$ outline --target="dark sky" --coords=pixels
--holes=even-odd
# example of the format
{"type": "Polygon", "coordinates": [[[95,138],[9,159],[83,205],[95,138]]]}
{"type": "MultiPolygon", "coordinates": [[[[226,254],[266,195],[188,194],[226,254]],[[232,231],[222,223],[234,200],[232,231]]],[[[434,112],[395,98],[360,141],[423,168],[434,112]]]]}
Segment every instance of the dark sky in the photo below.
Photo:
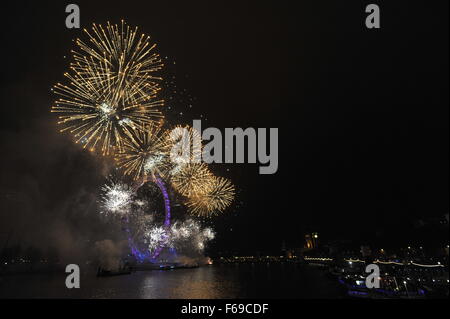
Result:
{"type": "MultiPolygon", "coordinates": [[[[243,203],[215,221],[218,236],[215,244],[217,249],[254,250],[278,249],[283,239],[294,245],[299,242],[303,232],[317,230],[326,238],[371,239],[385,233],[391,240],[405,242],[409,240],[411,223],[415,218],[427,219],[448,213],[448,90],[449,84],[448,43],[448,1],[371,1],[381,6],[381,30],[369,30],[364,27],[366,1],[310,1],[289,2],[234,1],[75,1],[80,6],[82,27],[89,28],[92,23],[119,22],[122,17],[132,26],[138,26],[158,43],[159,52],[171,62],[164,76],[175,77],[176,87],[189,98],[179,97],[172,104],[167,120],[187,124],[203,115],[209,120],[204,125],[216,127],[278,127],[280,134],[279,172],[274,176],[258,175],[258,166],[238,164],[214,167],[216,174],[232,179],[239,190],[237,201],[243,203]]],[[[2,4],[2,46],[0,141],[2,149],[0,191],[2,198],[0,226],[0,242],[10,234],[18,241],[52,241],[69,233],[67,240],[81,240],[98,232],[93,193],[103,181],[107,166],[100,160],[74,146],[68,137],[58,133],[54,117],[48,112],[55,97],[50,92],[50,86],[63,79],[73,39],[81,35],[81,31],[65,29],[65,6],[71,2],[16,1],[12,4],[2,4]]]]}

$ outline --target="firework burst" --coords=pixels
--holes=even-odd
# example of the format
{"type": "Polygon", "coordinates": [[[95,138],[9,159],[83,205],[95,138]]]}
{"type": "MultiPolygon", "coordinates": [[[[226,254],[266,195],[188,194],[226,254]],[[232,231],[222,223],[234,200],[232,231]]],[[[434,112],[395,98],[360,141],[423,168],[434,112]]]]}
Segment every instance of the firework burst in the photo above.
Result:
{"type": "Polygon", "coordinates": [[[168,232],[166,228],[165,227],[157,226],[152,225],[145,233],[144,236],[144,242],[148,247],[148,249],[152,252],[153,252],[159,247],[162,245],[166,245],[169,237],[168,236],[168,232]]]}
{"type": "Polygon", "coordinates": [[[122,152],[117,153],[115,158],[118,165],[124,171],[125,175],[132,176],[134,180],[138,180],[148,174],[159,173],[160,175],[164,175],[163,173],[168,164],[168,155],[170,148],[164,133],[158,125],[151,124],[141,129],[134,130],[131,138],[125,140],[122,152]]]}
{"type": "Polygon", "coordinates": [[[80,52],[72,51],[74,62],[71,63],[70,72],[65,73],[68,83],[55,85],[53,91],[60,96],[52,108],[52,112],[61,113],[58,123],[63,126],[62,132],[68,131],[75,136],[76,141],[92,151],[100,150],[103,155],[113,154],[117,150],[122,151],[125,137],[130,137],[132,130],[143,125],[148,125],[155,121],[159,122],[162,118],[159,108],[163,106],[164,101],[156,99],[160,88],[158,82],[162,79],[154,75],[164,66],[158,54],[154,52],[155,44],[150,43],[150,37],[143,35],[137,36],[137,28],[132,29],[122,21],[121,26],[107,24],[106,29],[99,25],[94,24],[91,31],[84,30],[89,39],[89,45],[77,38],[76,43],[80,52]]]}
{"type": "Polygon", "coordinates": [[[205,247],[207,242],[212,240],[216,237],[214,232],[210,227],[202,228],[199,222],[191,219],[181,222],[177,222],[171,227],[170,232],[170,239],[168,243],[170,247],[178,249],[182,251],[184,250],[193,249],[201,252],[205,247]]]}
{"type": "Polygon", "coordinates": [[[111,180],[106,184],[102,188],[101,204],[103,208],[103,213],[107,214],[110,213],[119,215],[123,215],[127,213],[133,200],[133,196],[134,192],[128,185],[119,182],[117,183],[111,180]]]}
{"type": "Polygon", "coordinates": [[[189,212],[193,215],[208,217],[224,211],[233,201],[235,193],[235,188],[229,180],[221,177],[214,177],[210,188],[208,188],[207,192],[199,192],[189,197],[186,203],[189,212]]]}
{"type": "Polygon", "coordinates": [[[176,175],[172,176],[172,184],[174,189],[182,195],[188,197],[209,192],[212,186],[212,182],[214,181],[214,176],[210,171],[207,165],[203,163],[198,164],[196,163],[191,163],[189,164],[185,164],[181,169],[176,175]]]}

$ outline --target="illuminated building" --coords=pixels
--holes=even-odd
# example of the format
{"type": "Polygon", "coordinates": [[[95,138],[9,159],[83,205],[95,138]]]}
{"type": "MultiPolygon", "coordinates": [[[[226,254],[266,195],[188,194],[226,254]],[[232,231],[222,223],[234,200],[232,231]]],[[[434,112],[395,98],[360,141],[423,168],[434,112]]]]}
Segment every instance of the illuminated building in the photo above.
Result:
{"type": "Polygon", "coordinates": [[[317,249],[319,246],[319,234],[315,232],[314,233],[308,234],[305,235],[305,248],[308,249],[317,249]]]}

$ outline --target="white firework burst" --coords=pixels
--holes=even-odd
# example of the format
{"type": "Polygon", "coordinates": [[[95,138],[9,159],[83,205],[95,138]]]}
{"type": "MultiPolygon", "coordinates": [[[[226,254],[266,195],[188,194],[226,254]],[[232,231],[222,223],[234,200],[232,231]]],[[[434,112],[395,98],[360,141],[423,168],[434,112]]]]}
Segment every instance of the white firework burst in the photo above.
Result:
{"type": "Polygon", "coordinates": [[[101,198],[101,202],[103,209],[102,213],[126,214],[129,210],[131,204],[133,200],[133,192],[131,188],[127,184],[121,183],[116,183],[111,181],[103,186],[102,189],[103,194],[101,198]]]}
{"type": "Polygon", "coordinates": [[[168,240],[167,231],[164,227],[158,226],[152,226],[150,229],[145,232],[144,237],[144,242],[148,247],[150,251],[154,251],[155,250],[163,244],[167,244],[167,238],[168,240]]]}

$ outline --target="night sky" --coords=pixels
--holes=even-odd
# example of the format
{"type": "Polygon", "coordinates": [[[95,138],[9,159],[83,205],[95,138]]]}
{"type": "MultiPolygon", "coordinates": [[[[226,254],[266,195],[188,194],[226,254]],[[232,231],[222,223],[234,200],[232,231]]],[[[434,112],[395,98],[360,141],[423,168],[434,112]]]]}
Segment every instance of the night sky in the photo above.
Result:
{"type": "MultiPolygon", "coordinates": [[[[217,251],[278,251],[284,239],[291,246],[299,245],[304,231],[318,231],[326,239],[345,239],[375,243],[379,241],[420,243],[422,238],[414,237],[414,220],[438,218],[448,213],[448,108],[449,102],[448,1],[295,1],[295,8],[290,2],[196,1],[103,1],[75,1],[80,6],[82,27],[90,28],[92,23],[118,23],[123,18],[129,24],[152,36],[168,66],[163,76],[171,83],[166,94],[175,96],[166,114],[168,122],[191,124],[193,119],[208,119],[202,125],[221,128],[230,127],[279,128],[279,169],[276,175],[259,175],[257,164],[214,165],[214,173],[231,179],[238,188],[237,205],[213,222],[218,233],[213,248],[217,251]],[[365,29],[365,6],[372,2],[381,5],[381,30],[365,29]]],[[[16,1],[11,4],[2,4],[2,46],[0,141],[1,145],[0,168],[0,245],[9,235],[14,242],[42,246],[62,241],[69,250],[81,242],[107,236],[105,229],[96,216],[96,190],[104,181],[108,166],[102,158],[96,157],[74,145],[69,136],[58,133],[55,117],[48,111],[56,97],[49,92],[52,85],[63,79],[73,45],[72,39],[82,35],[82,31],[65,28],[65,6],[71,2],[16,1]]]]}

